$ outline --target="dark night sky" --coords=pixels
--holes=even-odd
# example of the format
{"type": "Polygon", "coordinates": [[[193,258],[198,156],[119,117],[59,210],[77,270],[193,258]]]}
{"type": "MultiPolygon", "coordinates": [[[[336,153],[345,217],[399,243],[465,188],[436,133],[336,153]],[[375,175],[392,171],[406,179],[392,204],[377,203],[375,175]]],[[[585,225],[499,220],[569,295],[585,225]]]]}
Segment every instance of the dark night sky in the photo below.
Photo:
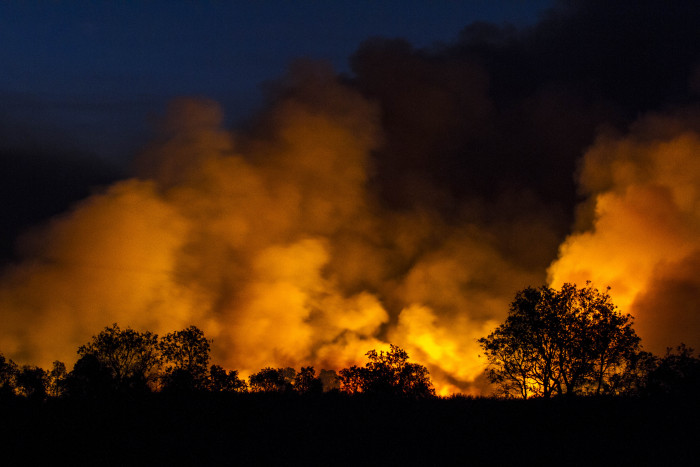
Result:
{"type": "Polygon", "coordinates": [[[0,194],[4,202],[0,212],[0,257],[7,258],[17,233],[65,209],[93,189],[125,175],[129,161],[152,137],[153,124],[173,98],[184,96],[207,97],[221,103],[230,127],[248,121],[264,103],[265,85],[282,77],[295,59],[327,60],[351,85],[381,106],[386,145],[376,158],[378,186],[386,201],[397,206],[412,206],[417,199],[440,203],[449,198],[457,201],[442,211],[454,212],[465,199],[498,197],[505,189],[530,191],[550,209],[561,209],[560,234],[569,229],[575,201],[574,175],[577,160],[602,126],[621,129],[646,112],[674,109],[697,101],[700,78],[697,2],[573,0],[553,1],[476,0],[472,1],[230,2],[0,2],[0,163],[0,194]],[[449,196],[433,196],[437,185],[449,196]],[[416,190],[416,178],[429,187],[416,190]]]}
{"type": "Polygon", "coordinates": [[[110,159],[121,159],[138,145],[148,113],[159,112],[167,100],[177,96],[207,96],[224,104],[230,121],[247,116],[260,100],[259,84],[280,76],[291,61],[301,57],[329,60],[339,72],[349,72],[348,59],[362,41],[372,36],[402,37],[418,47],[454,40],[463,27],[477,20],[497,23],[510,22],[518,25],[531,24],[551,1],[476,0],[467,2],[445,1],[361,1],[339,2],[302,1],[182,2],[3,2],[0,6],[0,64],[0,94],[5,138],[42,138],[110,159]]]}
{"type": "Polygon", "coordinates": [[[330,61],[337,72],[350,75],[349,59],[363,41],[372,37],[403,38],[417,47],[430,47],[435,43],[455,41],[464,27],[477,21],[524,26],[533,24],[552,0],[525,2],[509,0],[441,1],[359,1],[337,2],[297,1],[189,2],[0,2],[0,102],[0,160],[3,166],[0,183],[3,206],[0,210],[0,257],[7,258],[17,233],[63,210],[96,187],[121,176],[129,159],[149,140],[153,118],[162,114],[168,101],[179,96],[209,97],[221,103],[231,126],[249,117],[263,100],[262,85],[283,75],[292,61],[301,58],[330,61]]]}

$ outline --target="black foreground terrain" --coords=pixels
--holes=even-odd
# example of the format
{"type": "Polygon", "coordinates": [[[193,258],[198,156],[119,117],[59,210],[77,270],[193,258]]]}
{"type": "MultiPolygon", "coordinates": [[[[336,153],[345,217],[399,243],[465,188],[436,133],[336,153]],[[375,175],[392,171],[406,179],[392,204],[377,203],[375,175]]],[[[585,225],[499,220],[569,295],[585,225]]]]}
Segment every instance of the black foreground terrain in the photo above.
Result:
{"type": "Polygon", "coordinates": [[[334,394],[310,396],[263,394],[152,394],[105,400],[52,400],[38,404],[21,398],[0,401],[0,431],[3,465],[35,465],[40,462],[70,465],[523,465],[692,465],[698,456],[698,399],[636,399],[506,400],[455,398],[451,399],[405,400],[357,397],[334,394]]]}

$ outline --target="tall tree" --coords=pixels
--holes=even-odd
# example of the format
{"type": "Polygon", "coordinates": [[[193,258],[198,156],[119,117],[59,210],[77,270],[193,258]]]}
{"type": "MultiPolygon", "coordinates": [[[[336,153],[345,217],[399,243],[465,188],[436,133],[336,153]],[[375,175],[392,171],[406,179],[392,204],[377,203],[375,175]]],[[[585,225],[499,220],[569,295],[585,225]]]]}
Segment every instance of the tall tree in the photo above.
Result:
{"type": "Polygon", "coordinates": [[[189,387],[193,389],[203,389],[207,384],[207,376],[210,357],[210,340],[206,339],[203,332],[195,326],[191,326],[183,330],[167,334],[160,339],[159,346],[165,368],[165,380],[166,386],[173,385],[189,387]]]}
{"type": "Polygon", "coordinates": [[[526,398],[532,396],[549,397],[554,394],[613,393],[621,390],[620,385],[629,379],[621,376],[634,368],[640,340],[632,328],[632,317],[618,312],[607,291],[601,292],[589,285],[581,289],[572,284],[564,284],[559,291],[542,285],[539,289],[527,288],[517,293],[505,322],[479,341],[489,364],[487,374],[492,383],[496,384],[503,395],[526,398]]]}
{"type": "Polygon", "coordinates": [[[81,358],[94,357],[101,366],[108,371],[118,389],[147,389],[147,383],[156,376],[152,372],[160,362],[160,353],[158,347],[158,336],[148,331],[140,332],[127,328],[122,331],[116,323],[106,328],[97,335],[93,337],[91,342],[79,347],[78,352],[81,358]]]}
{"type": "Polygon", "coordinates": [[[323,385],[320,379],[316,377],[314,366],[301,367],[300,372],[296,373],[293,384],[295,391],[302,394],[321,393],[323,390],[323,385]]]}

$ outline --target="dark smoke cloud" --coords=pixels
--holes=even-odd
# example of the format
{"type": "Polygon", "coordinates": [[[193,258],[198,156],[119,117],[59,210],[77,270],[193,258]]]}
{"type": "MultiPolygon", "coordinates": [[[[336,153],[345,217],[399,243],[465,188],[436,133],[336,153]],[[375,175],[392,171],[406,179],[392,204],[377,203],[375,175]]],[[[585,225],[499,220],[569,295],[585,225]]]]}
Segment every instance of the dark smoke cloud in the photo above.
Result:
{"type": "Polygon", "coordinates": [[[355,84],[364,94],[380,102],[387,142],[380,153],[380,176],[388,187],[385,198],[398,204],[423,200],[445,204],[475,196],[491,199],[508,190],[534,192],[543,202],[560,206],[569,214],[575,201],[574,172],[575,164],[602,124],[622,128],[642,113],[698,101],[691,87],[700,59],[700,8],[696,2],[581,1],[560,3],[559,7],[545,15],[541,23],[524,30],[481,23],[467,26],[456,43],[418,51],[401,39],[372,39],[365,42],[351,60],[355,84]],[[435,188],[439,187],[444,196],[436,198],[435,188]]]}

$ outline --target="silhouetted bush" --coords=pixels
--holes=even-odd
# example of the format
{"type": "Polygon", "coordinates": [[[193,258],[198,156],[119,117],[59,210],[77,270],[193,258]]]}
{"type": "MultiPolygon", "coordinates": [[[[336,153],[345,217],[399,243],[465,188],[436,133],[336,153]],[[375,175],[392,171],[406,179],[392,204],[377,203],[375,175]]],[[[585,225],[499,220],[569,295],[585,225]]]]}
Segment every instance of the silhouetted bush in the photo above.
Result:
{"type": "Polygon", "coordinates": [[[293,389],[293,382],[297,372],[292,368],[280,368],[276,369],[267,367],[249,377],[249,386],[251,391],[256,392],[280,392],[278,393],[291,392],[293,389]]]}
{"type": "Polygon", "coordinates": [[[435,392],[429,377],[428,371],[424,366],[408,362],[408,354],[397,346],[391,345],[389,352],[371,350],[366,354],[369,360],[364,367],[353,366],[340,371],[341,389],[350,394],[355,394],[359,393],[375,395],[422,398],[435,396],[435,392]]]}
{"type": "Polygon", "coordinates": [[[648,373],[645,390],[647,395],[659,395],[681,397],[691,397],[700,398],[700,359],[693,355],[694,351],[681,343],[675,350],[669,347],[665,356],[657,360],[657,365],[648,373]]]}
{"type": "Polygon", "coordinates": [[[208,381],[208,387],[211,392],[247,392],[248,386],[245,381],[239,378],[237,370],[229,370],[228,372],[218,365],[211,365],[208,381]]]}

